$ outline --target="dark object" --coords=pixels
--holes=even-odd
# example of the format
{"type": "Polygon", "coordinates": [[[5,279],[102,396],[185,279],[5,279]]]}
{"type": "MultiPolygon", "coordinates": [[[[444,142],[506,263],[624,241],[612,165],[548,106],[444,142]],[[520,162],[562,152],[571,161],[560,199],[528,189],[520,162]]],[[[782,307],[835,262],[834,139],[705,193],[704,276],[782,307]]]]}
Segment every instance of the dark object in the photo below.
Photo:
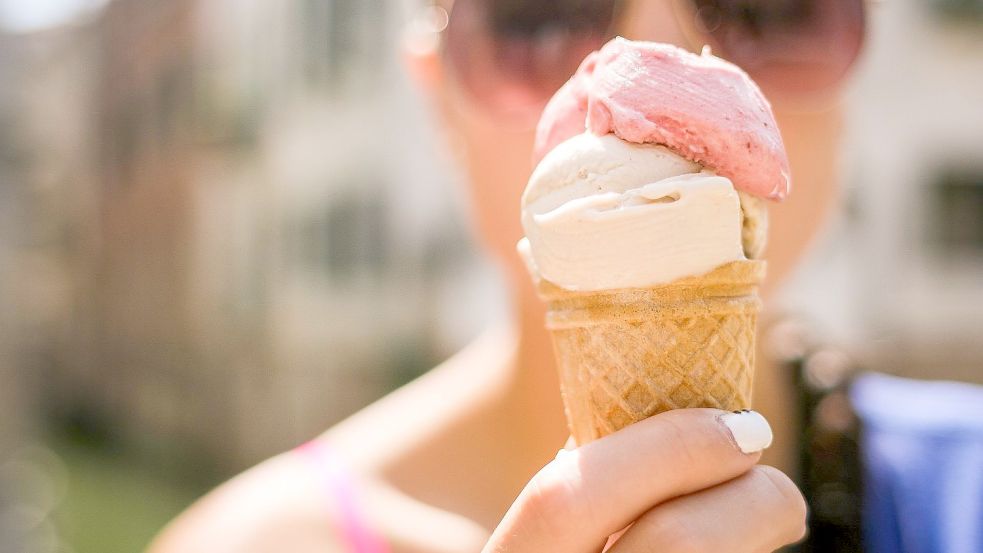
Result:
{"type": "Polygon", "coordinates": [[[801,553],[850,553],[864,551],[861,523],[863,488],[860,448],[860,426],[849,400],[848,389],[853,376],[859,372],[855,363],[841,351],[808,343],[801,334],[787,332],[791,325],[780,323],[773,328],[770,338],[773,343],[776,337],[783,341],[774,345],[784,372],[792,377],[797,396],[796,422],[801,431],[798,435],[799,485],[809,505],[808,535],[805,541],[789,550],[801,553]]]}
{"type": "Polygon", "coordinates": [[[983,256],[983,169],[971,170],[946,170],[937,179],[935,186],[930,188],[931,195],[933,239],[939,253],[946,261],[983,256]]]}

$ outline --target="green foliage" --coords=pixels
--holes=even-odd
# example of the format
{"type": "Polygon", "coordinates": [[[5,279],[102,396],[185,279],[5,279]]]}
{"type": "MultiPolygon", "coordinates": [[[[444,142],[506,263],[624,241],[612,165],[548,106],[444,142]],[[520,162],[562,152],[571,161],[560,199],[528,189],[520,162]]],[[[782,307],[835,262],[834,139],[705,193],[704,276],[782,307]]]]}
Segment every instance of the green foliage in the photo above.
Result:
{"type": "Polygon", "coordinates": [[[166,478],[129,458],[115,454],[105,449],[87,447],[76,442],[56,439],[49,445],[65,464],[67,471],[67,493],[55,512],[56,525],[61,538],[77,553],[132,553],[142,551],[160,528],[205,491],[201,488],[166,478]]]}

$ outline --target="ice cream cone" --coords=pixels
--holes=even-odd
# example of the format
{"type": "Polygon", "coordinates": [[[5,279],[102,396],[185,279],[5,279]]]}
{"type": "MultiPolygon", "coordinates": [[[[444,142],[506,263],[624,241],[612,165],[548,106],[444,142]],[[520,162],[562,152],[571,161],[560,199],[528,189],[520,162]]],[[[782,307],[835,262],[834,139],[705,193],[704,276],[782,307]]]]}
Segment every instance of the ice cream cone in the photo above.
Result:
{"type": "Polygon", "coordinates": [[[702,276],[682,278],[668,284],[642,289],[625,289],[584,292],[569,291],[541,279],[537,284],[539,294],[548,303],[547,327],[552,336],[561,380],[561,389],[572,436],[581,445],[665,410],[692,407],[714,407],[730,411],[750,407],[754,365],[756,319],[761,304],[756,291],[766,269],[763,260],[729,262],[702,276]]]}

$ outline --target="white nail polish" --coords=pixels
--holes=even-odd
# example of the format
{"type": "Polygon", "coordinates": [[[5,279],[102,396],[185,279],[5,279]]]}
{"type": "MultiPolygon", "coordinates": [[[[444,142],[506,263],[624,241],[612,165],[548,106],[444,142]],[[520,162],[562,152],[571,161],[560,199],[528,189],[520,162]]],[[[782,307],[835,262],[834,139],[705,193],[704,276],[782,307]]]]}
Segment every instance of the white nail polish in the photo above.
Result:
{"type": "Polygon", "coordinates": [[[771,445],[773,437],[771,426],[759,412],[748,410],[723,414],[720,419],[728,428],[741,451],[748,454],[764,450],[771,445]]]}

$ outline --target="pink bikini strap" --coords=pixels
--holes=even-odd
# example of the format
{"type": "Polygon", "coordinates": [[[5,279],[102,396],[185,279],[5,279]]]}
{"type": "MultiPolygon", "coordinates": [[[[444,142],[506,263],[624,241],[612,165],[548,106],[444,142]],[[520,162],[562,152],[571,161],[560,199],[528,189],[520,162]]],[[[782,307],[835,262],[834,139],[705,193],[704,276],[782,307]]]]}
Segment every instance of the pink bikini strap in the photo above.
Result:
{"type": "Polygon", "coordinates": [[[350,474],[325,442],[320,440],[312,440],[296,448],[297,452],[308,458],[312,463],[319,476],[325,492],[325,497],[331,502],[331,506],[339,512],[338,527],[351,553],[390,553],[390,549],[382,538],[368,526],[359,508],[356,492],[350,474]]]}

